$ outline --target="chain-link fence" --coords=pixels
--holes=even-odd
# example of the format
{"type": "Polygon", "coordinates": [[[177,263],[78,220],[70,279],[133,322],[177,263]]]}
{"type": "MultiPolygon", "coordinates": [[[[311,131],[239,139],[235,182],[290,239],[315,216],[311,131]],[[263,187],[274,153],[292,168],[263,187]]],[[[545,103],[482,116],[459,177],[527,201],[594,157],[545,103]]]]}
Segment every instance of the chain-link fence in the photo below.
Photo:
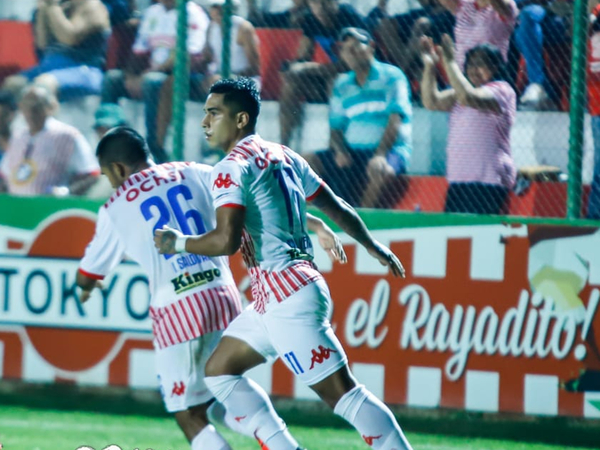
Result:
{"type": "MultiPolygon", "coordinates": [[[[266,139],[280,142],[301,153],[338,193],[355,206],[431,212],[463,212],[548,217],[600,217],[600,187],[591,188],[594,177],[594,147],[600,140],[600,108],[595,105],[600,35],[595,1],[433,0],[351,0],[197,0],[118,0],[26,1],[0,3],[0,145],[3,151],[3,179],[10,193],[39,194],[84,193],[97,170],[92,151],[101,134],[114,125],[129,124],[145,135],[156,160],[187,159],[214,163],[221,155],[206,145],[202,130],[203,104],[210,84],[223,75],[252,77],[261,85],[263,103],[257,131],[266,139]],[[31,118],[38,108],[80,131],[71,144],[52,150],[60,133],[38,140],[31,118]],[[44,86],[44,92],[29,92],[29,104],[20,100],[22,87],[33,83],[44,86]],[[32,183],[49,166],[55,172],[45,182],[32,183]],[[572,53],[581,73],[572,73],[572,53]],[[46,93],[56,93],[58,109],[46,93]],[[587,66],[583,59],[586,48],[590,48],[587,66]]],[[[105,196],[109,190],[100,184],[91,187],[88,195],[105,196]]]]}

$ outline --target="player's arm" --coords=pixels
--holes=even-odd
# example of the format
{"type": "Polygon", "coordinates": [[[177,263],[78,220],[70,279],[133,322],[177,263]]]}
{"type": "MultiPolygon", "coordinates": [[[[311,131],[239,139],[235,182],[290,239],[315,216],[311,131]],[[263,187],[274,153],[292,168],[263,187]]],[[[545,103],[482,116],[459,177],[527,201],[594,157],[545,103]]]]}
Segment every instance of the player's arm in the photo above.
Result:
{"type": "Polygon", "coordinates": [[[202,235],[192,236],[186,236],[177,230],[166,227],[160,230],[155,231],[154,239],[155,245],[161,254],[171,254],[185,252],[209,256],[233,255],[240,248],[245,218],[245,208],[242,206],[224,206],[216,208],[216,228],[213,230],[202,235]]]}
{"type": "Polygon", "coordinates": [[[379,260],[381,264],[389,267],[394,276],[398,276],[405,277],[405,271],[401,263],[395,254],[391,250],[374,239],[365,224],[356,211],[342,199],[336,196],[327,185],[323,185],[319,192],[312,199],[312,204],[317,207],[336,223],[340,228],[362,245],[363,245],[372,256],[379,260]]]}
{"type": "Polygon", "coordinates": [[[320,245],[326,252],[332,262],[338,261],[343,264],[347,263],[347,258],[340,239],[326,223],[319,218],[307,213],[307,223],[308,229],[316,234],[320,245]]]}

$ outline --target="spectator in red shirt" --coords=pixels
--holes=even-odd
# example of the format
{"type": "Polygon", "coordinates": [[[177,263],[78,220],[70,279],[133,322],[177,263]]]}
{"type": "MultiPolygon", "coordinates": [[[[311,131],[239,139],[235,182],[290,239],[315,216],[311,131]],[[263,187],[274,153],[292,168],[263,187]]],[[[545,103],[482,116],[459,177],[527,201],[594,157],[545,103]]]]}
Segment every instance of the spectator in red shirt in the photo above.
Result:
{"type": "Polygon", "coordinates": [[[600,20],[598,20],[600,13],[600,4],[593,10],[590,27],[590,35],[588,57],[588,72],[587,76],[588,98],[588,109],[591,119],[592,134],[594,149],[594,169],[591,190],[589,197],[587,217],[591,219],[600,219],[600,20]]]}

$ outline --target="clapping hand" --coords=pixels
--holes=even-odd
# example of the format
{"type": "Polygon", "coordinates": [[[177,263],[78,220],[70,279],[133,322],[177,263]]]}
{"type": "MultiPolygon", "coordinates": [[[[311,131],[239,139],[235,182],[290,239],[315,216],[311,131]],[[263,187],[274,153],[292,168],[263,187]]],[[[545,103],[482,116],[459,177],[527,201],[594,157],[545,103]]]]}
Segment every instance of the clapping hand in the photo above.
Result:
{"type": "Polygon", "coordinates": [[[438,63],[440,59],[439,53],[439,47],[435,46],[431,37],[427,36],[421,36],[420,41],[421,57],[425,65],[434,66],[438,63]]]}
{"type": "Polygon", "coordinates": [[[452,39],[447,33],[442,36],[441,49],[443,57],[446,62],[452,62],[455,58],[455,48],[454,43],[452,39]]]}

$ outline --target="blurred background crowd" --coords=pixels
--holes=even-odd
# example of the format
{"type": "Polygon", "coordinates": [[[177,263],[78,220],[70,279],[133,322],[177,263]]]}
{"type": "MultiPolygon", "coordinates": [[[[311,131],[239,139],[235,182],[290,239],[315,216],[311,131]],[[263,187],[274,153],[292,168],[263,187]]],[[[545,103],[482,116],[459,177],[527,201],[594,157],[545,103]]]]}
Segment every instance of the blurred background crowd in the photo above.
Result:
{"type": "MultiPolygon", "coordinates": [[[[101,180],[93,149],[98,139],[111,127],[129,124],[144,133],[157,163],[180,157],[213,163],[221,156],[206,145],[201,131],[202,105],[211,84],[225,73],[253,78],[261,87],[264,107],[258,132],[301,153],[338,193],[354,206],[488,214],[564,216],[566,170],[568,153],[573,15],[572,0],[232,0],[230,17],[224,0],[187,0],[187,37],[188,71],[184,79],[175,78],[178,2],[174,0],[22,0],[0,3],[0,190],[13,195],[85,195],[98,198],[107,197],[109,189],[101,180]],[[190,99],[186,102],[184,150],[172,148],[174,93],[183,82],[190,99]],[[523,197],[532,196],[529,207],[523,197]]],[[[600,161],[600,116],[600,25],[596,0],[588,1],[589,18],[585,132],[582,146],[584,194],[583,214],[600,219],[600,161]]]]}

